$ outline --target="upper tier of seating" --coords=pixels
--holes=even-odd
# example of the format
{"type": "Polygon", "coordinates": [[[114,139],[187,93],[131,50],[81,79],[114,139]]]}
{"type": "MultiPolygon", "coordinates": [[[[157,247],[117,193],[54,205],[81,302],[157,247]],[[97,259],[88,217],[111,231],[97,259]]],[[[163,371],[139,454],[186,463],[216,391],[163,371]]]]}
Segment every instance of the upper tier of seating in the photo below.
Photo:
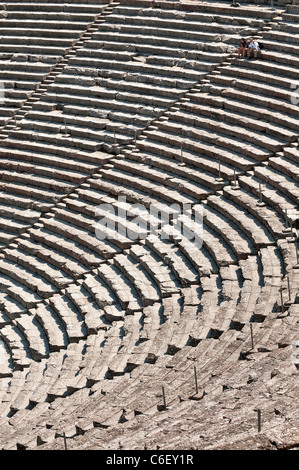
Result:
{"type": "Polygon", "coordinates": [[[41,93],[43,89],[40,84],[44,85],[46,80],[55,69],[59,71],[58,65],[63,66],[67,59],[67,55],[75,44],[80,44],[80,40],[87,31],[90,35],[94,28],[94,23],[109,4],[110,0],[89,2],[86,6],[74,1],[66,4],[39,1],[33,2],[10,2],[0,3],[0,23],[1,27],[0,48],[0,63],[1,79],[5,88],[5,101],[0,110],[0,125],[4,126],[8,119],[16,113],[18,109],[26,103],[37,87],[41,93]]]}

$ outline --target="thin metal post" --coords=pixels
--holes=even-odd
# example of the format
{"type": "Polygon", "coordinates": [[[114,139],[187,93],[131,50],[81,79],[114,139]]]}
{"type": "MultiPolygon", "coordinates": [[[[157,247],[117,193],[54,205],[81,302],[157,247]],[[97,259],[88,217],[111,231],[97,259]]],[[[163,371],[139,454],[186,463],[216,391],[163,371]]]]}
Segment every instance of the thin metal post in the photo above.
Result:
{"type": "Polygon", "coordinates": [[[233,182],[235,189],[237,186],[237,181],[236,172],[234,168],[234,184],[233,182]]]}
{"type": "Polygon", "coordinates": [[[63,435],[64,439],[64,444],[65,450],[69,450],[67,448],[67,444],[65,432],[64,433],[63,435]]]}
{"type": "Polygon", "coordinates": [[[181,164],[183,164],[183,143],[181,146],[181,164]]]}
{"type": "Polygon", "coordinates": [[[264,202],[263,201],[262,198],[262,188],[260,182],[259,184],[259,193],[260,203],[264,202]]]}
{"type": "Polygon", "coordinates": [[[293,222],[291,218],[290,220],[290,225],[291,237],[293,237],[293,222]]]}
{"type": "Polygon", "coordinates": [[[165,412],[167,409],[166,399],[164,386],[162,386],[162,392],[164,407],[165,412]]]}
{"type": "Polygon", "coordinates": [[[258,425],[258,432],[261,432],[261,410],[259,409],[257,409],[258,425]]]}
{"type": "Polygon", "coordinates": [[[296,256],[297,264],[299,264],[299,259],[298,244],[298,238],[297,236],[295,240],[295,244],[296,256]]]}
{"type": "Polygon", "coordinates": [[[197,373],[196,366],[194,366],[194,370],[195,384],[196,394],[198,394],[198,386],[197,373]]]}
{"type": "Polygon", "coordinates": [[[289,210],[285,209],[285,226],[287,230],[289,224],[288,223],[288,216],[287,215],[288,211],[289,210]]]}
{"type": "Polygon", "coordinates": [[[283,289],[281,286],[280,290],[281,304],[281,309],[282,313],[284,312],[284,308],[283,297],[283,289]]]}
{"type": "Polygon", "coordinates": [[[252,349],[254,349],[254,345],[253,330],[252,323],[250,323],[250,327],[251,339],[251,345],[252,349]]]}
{"type": "Polygon", "coordinates": [[[287,278],[288,290],[289,300],[291,300],[291,293],[290,280],[288,275],[287,278]]]}

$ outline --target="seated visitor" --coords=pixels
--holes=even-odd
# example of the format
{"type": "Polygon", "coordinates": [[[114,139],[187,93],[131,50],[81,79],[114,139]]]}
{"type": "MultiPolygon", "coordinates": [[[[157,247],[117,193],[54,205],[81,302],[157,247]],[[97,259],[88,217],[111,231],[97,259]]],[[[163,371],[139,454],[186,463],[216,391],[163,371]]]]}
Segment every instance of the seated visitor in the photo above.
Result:
{"type": "Polygon", "coordinates": [[[259,43],[251,37],[249,40],[247,51],[248,60],[251,60],[252,56],[255,59],[257,59],[258,55],[258,51],[260,50],[259,43]]]}
{"type": "Polygon", "coordinates": [[[248,45],[248,42],[244,39],[246,38],[241,38],[238,51],[238,55],[237,57],[238,59],[242,57],[243,59],[245,56],[248,45]]]}

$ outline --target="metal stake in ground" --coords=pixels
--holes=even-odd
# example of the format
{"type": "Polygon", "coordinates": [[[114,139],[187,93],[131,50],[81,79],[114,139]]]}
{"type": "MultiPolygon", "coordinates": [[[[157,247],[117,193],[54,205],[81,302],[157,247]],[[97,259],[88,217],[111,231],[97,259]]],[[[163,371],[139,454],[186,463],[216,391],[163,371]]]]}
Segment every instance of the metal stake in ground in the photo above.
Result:
{"type": "Polygon", "coordinates": [[[250,322],[250,326],[251,340],[251,346],[253,350],[254,348],[254,343],[253,332],[253,328],[251,323],[250,322]]]}
{"type": "Polygon", "coordinates": [[[288,211],[289,210],[285,209],[285,228],[287,229],[289,228],[288,217],[288,211]]]}
{"type": "Polygon", "coordinates": [[[198,394],[198,386],[197,373],[196,366],[194,366],[194,372],[195,382],[195,386],[196,394],[198,394]]]}
{"type": "Polygon", "coordinates": [[[66,435],[64,431],[63,438],[64,436],[64,444],[65,450],[68,450],[67,447],[66,435]]]}
{"type": "Polygon", "coordinates": [[[258,432],[261,432],[261,410],[259,409],[257,409],[258,426],[258,432]]]}
{"type": "Polygon", "coordinates": [[[162,386],[162,392],[164,407],[165,412],[167,409],[166,399],[164,386],[162,386]]]}
{"type": "Polygon", "coordinates": [[[221,172],[221,162],[219,159],[218,164],[218,178],[217,176],[216,181],[221,182],[223,182],[223,180],[221,172]]]}
{"type": "Polygon", "coordinates": [[[236,172],[234,168],[234,180],[233,184],[234,188],[237,188],[237,181],[236,172]]]}
{"type": "Polygon", "coordinates": [[[293,231],[293,222],[294,221],[290,220],[290,230],[291,232],[290,235],[292,239],[294,234],[293,231]]]}
{"type": "Polygon", "coordinates": [[[281,309],[282,313],[284,313],[284,309],[283,294],[283,290],[282,285],[280,289],[281,305],[281,309]]]}
{"type": "Polygon", "coordinates": [[[289,302],[291,299],[291,292],[290,281],[289,276],[287,276],[287,280],[288,288],[289,302]]]}
{"type": "Polygon", "coordinates": [[[181,162],[180,161],[180,166],[183,166],[184,165],[183,158],[183,143],[181,146],[180,154],[180,158],[181,162]]]}

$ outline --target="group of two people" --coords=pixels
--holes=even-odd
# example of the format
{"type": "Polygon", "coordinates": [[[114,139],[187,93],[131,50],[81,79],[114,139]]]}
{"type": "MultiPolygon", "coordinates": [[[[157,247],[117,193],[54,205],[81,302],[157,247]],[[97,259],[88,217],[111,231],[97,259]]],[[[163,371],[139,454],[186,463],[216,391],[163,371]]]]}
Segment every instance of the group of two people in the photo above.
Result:
{"type": "Polygon", "coordinates": [[[252,57],[256,60],[258,56],[258,52],[260,49],[259,43],[251,37],[248,41],[244,38],[242,38],[239,45],[238,54],[237,58],[241,58],[241,56],[244,60],[247,54],[247,57],[249,61],[252,57]]]}

